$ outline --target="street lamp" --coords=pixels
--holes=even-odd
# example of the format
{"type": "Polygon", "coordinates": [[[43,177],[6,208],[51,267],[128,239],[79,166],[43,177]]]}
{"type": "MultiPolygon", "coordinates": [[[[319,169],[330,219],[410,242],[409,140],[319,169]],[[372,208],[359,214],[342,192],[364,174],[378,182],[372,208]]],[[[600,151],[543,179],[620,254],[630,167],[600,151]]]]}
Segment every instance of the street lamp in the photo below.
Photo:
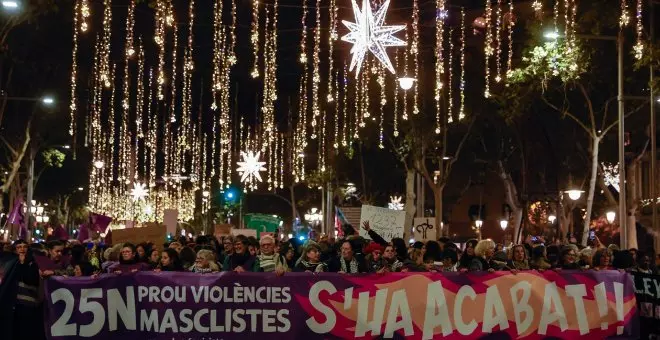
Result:
{"type": "Polygon", "coordinates": [[[548,220],[550,224],[554,224],[554,221],[555,223],[557,217],[554,215],[549,215],[548,218],[548,220]]]}
{"type": "Polygon", "coordinates": [[[6,9],[13,10],[18,8],[19,6],[18,2],[16,1],[2,1],[2,7],[6,9]]]}
{"type": "Polygon", "coordinates": [[[553,30],[554,31],[546,31],[543,36],[547,39],[550,40],[557,40],[560,36],[558,32],[553,30]]]}
{"type": "Polygon", "coordinates": [[[53,98],[49,96],[46,96],[41,99],[41,101],[42,103],[47,106],[52,106],[50,105],[54,104],[54,100],[53,98]]]}
{"type": "Polygon", "coordinates": [[[578,200],[581,198],[582,194],[585,191],[579,190],[574,189],[572,190],[568,190],[564,192],[567,194],[568,194],[569,198],[574,201],[578,200]]]}
{"type": "Polygon", "coordinates": [[[606,211],[606,218],[608,222],[608,223],[612,224],[614,221],[616,217],[616,212],[612,211],[608,211],[607,213],[606,211]]]}
{"type": "Polygon", "coordinates": [[[504,219],[500,221],[500,226],[503,231],[507,228],[508,224],[508,220],[504,220],[504,219]]]}
{"type": "Polygon", "coordinates": [[[416,79],[411,77],[400,77],[399,79],[398,77],[399,86],[404,90],[408,90],[412,88],[416,79]]]}

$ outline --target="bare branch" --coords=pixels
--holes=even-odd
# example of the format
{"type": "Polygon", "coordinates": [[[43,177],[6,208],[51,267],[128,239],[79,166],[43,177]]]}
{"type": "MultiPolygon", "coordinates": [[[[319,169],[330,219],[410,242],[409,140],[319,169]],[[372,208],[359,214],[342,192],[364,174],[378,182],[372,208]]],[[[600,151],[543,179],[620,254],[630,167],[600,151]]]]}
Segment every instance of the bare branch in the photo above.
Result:
{"type": "Polygon", "coordinates": [[[567,116],[573,120],[588,134],[593,137],[592,130],[587,127],[584,123],[575,116],[569,112],[558,108],[558,107],[548,101],[545,97],[546,96],[541,96],[542,100],[549,106],[561,114],[567,116]]]}
{"type": "Polygon", "coordinates": [[[595,130],[596,126],[595,118],[592,101],[588,94],[586,89],[585,89],[584,85],[577,81],[577,85],[581,92],[587,104],[590,119],[592,128],[592,133],[595,134],[595,130]]]}
{"type": "MultiPolygon", "coordinates": [[[[624,119],[639,111],[649,103],[645,101],[645,102],[629,112],[624,115],[624,119]]],[[[601,136],[605,136],[612,128],[618,124],[618,118],[602,131],[601,136]]]]}

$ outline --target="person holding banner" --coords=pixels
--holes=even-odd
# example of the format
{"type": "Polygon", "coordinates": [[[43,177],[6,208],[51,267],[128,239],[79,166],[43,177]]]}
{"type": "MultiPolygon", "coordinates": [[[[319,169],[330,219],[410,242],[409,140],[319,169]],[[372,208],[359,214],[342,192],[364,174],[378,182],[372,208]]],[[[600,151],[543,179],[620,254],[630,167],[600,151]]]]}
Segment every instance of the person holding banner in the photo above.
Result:
{"type": "Polygon", "coordinates": [[[331,258],[327,265],[328,271],[332,272],[348,274],[367,273],[370,272],[363,258],[359,257],[355,254],[355,246],[351,241],[345,240],[341,245],[341,254],[337,257],[331,258]]]}
{"type": "Polygon", "coordinates": [[[303,252],[300,259],[294,268],[294,272],[322,272],[326,271],[325,265],[320,261],[321,251],[319,246],[314,242],[309,242],[304,248],[303,252]]]}
{"type": "Polygon", "coordinates": [[[195,264],[189,270],[194,273],[202,273],[200,274],[219,272],[221,267],[215,262],[215,256],[213,251],[206,249],[202,249],[197,252],[195,264]]]}
{"type": "Polygon", "coordinates": [[[48,254],[51,263],[49,268],[40,269],[40,272],[43,277],[48,277],[53,275],[62,276],[74,276],[74,271],[73,267],[69,264],[69,257],[63,257],[64,246],[64,242],[56,240],[50,242],[47,244],[48,254]]]}
{"type": "Polygon", "coordinates": [[[255,257],[250,255],[248,251],[249,242],[246,237],[240,235],[235,238],[234,247],[234,253],[226,257],[223,264],[223,271],[233,271],[239,273],[249,271],[254,271],[255,257]]]}
{"type": "Polygon", "coordinates": [[[526,250],[524,246],[520,244],[518,244],[511,247],[510,252],[510,258],[507,262],[507,267],[511,269],[511,271],[530,270],[530,266],[529,264],[526,250]]]}
{"type": "Polygon", "coordinates": [[[630,271],[646,274],[654,274],[654,273],[650,266],[651,262],[650,256],[645,252],[641,251],[637,251],[636,256],[637,261],[636,262],[636,266],[630,271]]]}
{"type": "Polygon", "coordinates": [[[602,248],[597,250],[593,256],[592,261],[593,269],[598,270],[608,270],[612,269],[611,262],[612,264],[612,255],[608,248],[602,248]]]}
{"type": "Polygon", "coordinates": [[[178,254],[175,249],[167,248],[161,253],[160,262],[159,266],[153,271],[183,271],[183,267],[180,261],[178,254]]]}
{"type": "Polygon", "coordinates": [[[493,272],[494,270],[490,265],[490,261],[491,261],[495,252],[495,244],[492,240],[488,239],[483,240],[479,241],[474,249],[475,255],[471,262],[469,266],[469,271],[486,271],[493,272]]]}
{"type": "Polygon", "coordinates": [[[145,263],[138,261],[136,248],[133,244],[129,243],[124,243],[123,248],[122,246],[119,259],[119,263],[109,268],[109,272],[117,274],[130,273],[141,271],[149,270],[149,266],[145,263]]]}
{"type": "Polygon", "coordinates": [[[275,272],[279,277],[289,270],[285,258],[275,251],[275,241],[273,237],[269,235],[267,235],[260,238],[260,254],[256,258],[254,269],[255,272],[275,272]]]}
{"type": "Polygon", "coordinates": [[[468,269],[471,263],[475,256],[475,254],[474,250],[478,242],[476,239],[471,239],[466,242],[466,243],[459,261],[458,269],[468,269]]]}

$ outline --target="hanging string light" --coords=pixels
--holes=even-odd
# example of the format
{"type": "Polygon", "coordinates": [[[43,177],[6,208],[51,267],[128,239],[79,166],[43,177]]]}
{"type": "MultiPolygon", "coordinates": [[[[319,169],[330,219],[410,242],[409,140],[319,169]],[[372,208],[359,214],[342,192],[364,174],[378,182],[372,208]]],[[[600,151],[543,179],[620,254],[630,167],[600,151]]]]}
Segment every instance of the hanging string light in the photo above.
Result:
{"type": "Polygon", "coordinates": [[[626,26],[630,23],[631,18],[629,13],[628,8],[627,0],[621,0],[620,3],[621,9],[621,13],[620,17],[619,22],[620,27],[622,28],[626,26]]]}
{"type": "MultiPolygon", "coordinates": [[[[88,0],[81,0],[77,3],[79,3],[80,7],[79,6],[81,19],[80,22],[80,32],[87,32],[89,26],[87,20],[90,17],[91,13],[89,5],[88,0]]],[[[78,20],[78,18],[74,18],[74,20],[78,20]]]]}
{"type": "MultiPolygon", "coordinates": [[[[128,11],[126,23],[126,34],[124,56],[123,93],[122,100],[122,128],[121,126],[122,144],[121,146],[122,150],[122,157],[121,161],[125,162],[134,159],[130,157],[132,146],[130,132],[128,128],[129,125],[127,121],[130,113],[130,87],[131,83],[129,66],[131,58],[135,53],[133,45],[133,29],[134,18],[135,0],[131,0],[128,7],[128,11]]],[[[121,176],[126,180],[135,178],[137,169],[137,161],[133,161],[130,174],[127,172],[121,176]]]]}
{"type": "Polygon", "coordinates": [[[543,5],[543,4],[542,0],[534,0],[531,5],[533,10],[534,10],[536,16],[538,17],[542,15],[543,5]]]}
{"type": "Polygon", "coordinates": [[[260,37],[259,28],[259,0],[253,0],[253,10],[251,32],[251,40],[253,51],[253,57],[254,59],[253,64],[253,68],[251,74],[252,78],[259,78],[259,35],[260,37]]]}
{"type": "MultiPolygon", "coordinates": [[[[139,168],[140,162],[136,161],[139,157],[140,141],[144,138],[143,123],[143,114],[145,101],[144,86],[148,86],[148,83],[144,82],[145,73],[144,58],[144,53],[141,40],[139,38],[137,52],[138,60],[138,73],[136,85],[137,89],[135,112],[136,112],[135,125],[134,150],[135,159],[136,159],[134,166],[134,180],[138,179],[139,168]]],[[[143,153],[144,157],[142,162],[143,168],[142,176],[146,176],[147,170],[146,153],[143,153]]]]}
{"type": "Polygon", "coordinates": [[[158,76],[157,81],[158,87],[157,96],[159,100],[163,100],[164,98],[165,70],[165,38],[166,16],[166,12],[165,3],[162,1],[156,1],[156,13],[155,41],[158,46],[158,76]]]}
{"type": "Polygon", "coordinates": [[[489,99],[490,95],[490,60],[494,52],[492,45],[493,41],[491,28],[492,24],[492,8],[490,2],[490,0],[486,0],[485,13],[485,34],[484,49],[485,71],[485,87],[484,96],[489,99]]]}
{"type": "Polygon", "coordinates": [[[312,139],[315,139],[317,134],[318,129],[316,127],[321,119],[321,109],[319,103],[319,85],[321,81],[320,76],[320,56],[321,34],[321,0],[316,0],[316,25],[314,31],[314,41],[312,73],[312,111],[314,116],[312,122],[312,126],[314,129],[312,133],[312,139]]]}
{"type": "MultiPolygon", "coordinates": [[[[394,107],[393,110],[393,134],[394,138],[399,136],[398,125],[398,86],[394,85],[393,88],[394,107]]],[[[399,67],[399,54],[397,51],[395,54],[395,69],[398,73],[399,67]]]]}
{"type": "MultiPolygon", "coordinates": [[[[435,131],[438,135],[441,130],[441,93],[443,88],[444,66],[443,50],[444,46],[443,42],[444,38],[444,17],[446,12],[445,7],[445,0],[436,0],[436,16],[435,20],[436,32],[436,40],[435,53],[437,57],[435,68],[435,75],[436,79],[435,90],[436,114],[436,127],[435,131]]],[[[448,87],[451,88],[451,82],[448,87]]]]}
{"type": "Polygon", "coordinates": [[[303,12],[301,21],[302,23],[302,33],[300,46],[301,48],[301,53],[299,59],[300,63],[306,64],[307,62],[306,42],[307,36],[307,25],[306,25],[308,9],[306,4],[307,0],[302,0],[302,8],[303,12]]]}
{"type": "MultiPolygon", "coordinates": [[[[449,39],[448,64],[449,62],[448,71],[448,81],[447,94],[448,98],[447,115],[447,123],[453,123],[453,56],[454,52],[453,33],[453,28],[450,27],[448,41],[449,39]]],[[[435,132],[439,132],[438,130],[440,127],[439,125],[435,132]]]]}
{"type": "Polygon", "coordinates": [[[642,13],[643,7],[642,0],[637,0],[636,11],[636,42],[633,47],[635,58],[639,60],[643,57],[644,48],[643,39],[642,41],[643,30],[642,13]]]}
{"type": "Polygon", "coordinates": [[[334,102],[335,98],[333,95],[336,89],[335,84],[336,78],[334,82],[332,78],[334,74],[333,70],[334,64],[334,42],[337,38],[336,27],[336,21],[337,13],[336,0],[331,0],[329,11],[330,31],[328,38],[328,77],[330,78],[328,82],[327,100],[328,104],[334,102]]]}
{"type": "Polygon", "coordinates": [[[496,65],[496,72],[495,81],[499,83],[502,80],[501,75],[501,54],[503,49],[501,48],[502,42],[501,35],[502,37],[502,26],[503,22],[502,11],[502,0],[498,0],[497,3],[496,18],[495,29],[496,49],[495,53],[496,65]]]}
{"type": "Polygon", "coordinates": [[[149,187],[152,188],[156,186],[156,158],[158,146],[158,134],[159,132],[157,128],[160,124],[156,123],[161,121],[157,110],[154,109],[154,99],[156,94],[157,88],[154,78],[154,69],[149,69],[149,98],[148,111],[149,125],[148,132],[149,136],[147,144],[147,147],[149,151],[149,187]]]}
{"type": "Polygon", "coordinates": [[[108,88],[111,86],[110,67],[110,58],[111,36],[112,32],[111,28],[112,18],[112,12],[111,10],[112,0],[104,0],[103,30],[101,46],[102,50],[101,55],[101,79],[105,87],[108,88]]]}
{"type": "Polygon", "coordinates": [[[348,108],[347,106],[348,88],[347,65],[348,64],[344,63],[342,77],[342,92],[341,90],[342,98],[342,110],[341,108],[342,114],[342,146],[345,147],[348,145],[348,141],[350,132],[349,130],[350,128],[349,115],[347,114],[348,108]]]}
{"type": "Polygon", "coordinates": [[[380,104],[379,111],[380,109],[379,128],[379,148],[384,150],[384,143],[383,145],[384,137],[384,109],[387,102],[386,97],[385,71],[383,65],[379,65],[378,70],[378,79],[377,81],[380,87],[380,104]]]}
{"type": "Polygon", "coordinates": [[[368,72],[363,72],[358,74],[354,74],[354,81],[355,85],[354,90],[354,107],[355,105],[354,114],[354,122],[353,139],[358,139],[358,131],[361,124],[361,107],[362,99],[361,95],[362,93],[361,89],[363,85],[362,82],[363,74],[368,72]]]}
{"type": "MultiPolygon", "coordinates": [[[[403,96],[403,105],[402,120],[407,121],[408,119],[408,107],[407,102],[408,92],[410,91],[404,91],[403,96]]],[[[404,53],[404,75],[407,75],[408,67],[408,59],[409,53],[404,53]]],[[[408,30],[406,29],[405,34],[405,38],[407,42],[408,39],[408,30]]]]}
{"type": "Polygon", "coordinates": [[[339,92],[339,78],[340,74],[339,72],[339,68],[336,68],[334,76],[334,82],[333,86],[335,93],[333,97],[338,100],[334,106],[334,113],[333,117],[334,127],[334,136],[332,145],[336,152],[338,151],[340,138],[339,135],[339,117],[340,119],[339,112],[340,101],[339,92]]]}
{"type": "Polygon", "coordinates": [[[460,30],[461,28],[460,45],[460,81],[459,85],[460,95],[459,118],[458,116],[459,121],[465,118],[464,108],[465,106],[465,50],[465,32],[466,28],[465,23],[465,12],[463,6],[461,9],[461,23],[460,30]]]}
{"type": "Polygon", "coordinates": [[[508,15],[509,13],[508,28],[508,48],[507,69],[506,76],[511,78],[512,72],[512,67],[513,45],[513,30],[515,25],[514,10],[513,0],[509,0],[509,10],[508,15]]]}
{"type": "Polygon", "coordinates": [[[237,40],[236,35],[236,31],[237,15],[236,17],[237,9],[237,0],[232,0],[231,3],[232,4],[231,11],[231,17],[232,19],[230,29],[230,42],[228,48],[229,53],[228,60],[231,67],[236,64],[237,60],[235,52],[235,48],[237,40]]]}
{"type": "Polygon", "coordinates": [[[70,116],[69,135],[74,137],[76,128],[77,93],[77,72],[78,68],[77,61],[78,48],[79,32],[78,23],[82,6],[81,1],[76,1],[74,8],[73,38],[72,59],[72,66],[70,80],[70,101],[69,110],[70,116]]]}
{"type": "MultiPolygon", "coordinates": [[[[410,52],[412,56],[413,60],[414,70],[414,78],[419,80],[419,61],[418,57],[419,51],[419,9],[418,0],[413,0],[413,13],[412,22],[413,34],[411,47],[410,52]]],[[[414,116],[419,113],[418,103],[419,89],[418,84],[421,82],[417,81],[414,84],[413,111],[414,116]]]]}

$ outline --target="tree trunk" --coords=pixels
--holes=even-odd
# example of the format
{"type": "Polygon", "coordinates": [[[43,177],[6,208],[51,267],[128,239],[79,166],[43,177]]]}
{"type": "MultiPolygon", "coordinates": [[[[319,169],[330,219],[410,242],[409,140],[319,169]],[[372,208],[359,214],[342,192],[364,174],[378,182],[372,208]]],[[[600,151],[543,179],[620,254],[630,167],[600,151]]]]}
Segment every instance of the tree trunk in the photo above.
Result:
{"type": "Polygon", "coordinates": [[[591,219],[592,214],[593,202],[596,184],[597,176],[600,137],[595,137],[597,138],[592,138],[591,159],[591,168],[589,185],[587,197],[586,209],[586,213],[583,226],[582,241],[581,240],[582,245],[586,247],[588,239],[591,219]]]}
{"type": "Polygon", "coordinates": [[[513,242],[518,244],[523,213],[523,207],[518,197],[516,186],[509,172],[504,167],[502,161],[498,161],[498,174],[503,184],[505,191],[505,200],[511,209],[511,216],[508,216],[510,222],[514,229],[513,232],[513,242]]]}
{"type": "Polygon", "coordinates": [[[444,186],[439,185],[432,186],[434,197],[434,225],[440,232],[436,235],[441,236],[445,236],[449,234],[448,228],[442,228],[443,204],[443,196],[444,186]]]}
{"type": "Polygon", "coordinates": [[[410,231],[414,221],[415,211],[416,213],[415,201],[416,197],[415,192],[415,171],[412,169],[408,169],[406,176],[406,196],[404,206],[404,210],[406,214],[405,222],[404,227],[404,240],[408,240],[411,235],[410,231]]]}
{"type": "Polygon", "coordinates": [[[627,249],[634,248],[638,248],[636,228],[636,222],[637,210],[639,206],[639,195],[637,195],[638,189],[637,174],[640,161],[640,158],[635,158],[626,165],[626,189],[627,201],[626,199],[627,207],[627,216],[625,216],[627,228],[627,244],[625,245],[627,249]]]}
{"type": "Polygon", "coordinates": [[[297,216],[296,205],[295,197],[295,193],[294,189],[295,187],[293,184],[289,186],[291,202],[292,214],[292,218],[291,231],[293,231],[293,228],[295,224],[297,216]]]}

